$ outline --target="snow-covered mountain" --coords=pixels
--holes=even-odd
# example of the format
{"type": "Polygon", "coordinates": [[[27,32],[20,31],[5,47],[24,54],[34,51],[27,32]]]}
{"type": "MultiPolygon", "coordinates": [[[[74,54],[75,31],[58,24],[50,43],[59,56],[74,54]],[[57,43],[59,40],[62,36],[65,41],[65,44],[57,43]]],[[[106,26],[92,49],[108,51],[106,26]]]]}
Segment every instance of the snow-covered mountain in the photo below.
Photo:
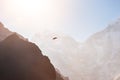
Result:
{"type": "Polygon", "coordinates": [[[94,34],[83,43],[76,42],[74,39],[68,36],[56,34],[51,33],[45,34],[37,34],[33,37],[33,41],[37,43],[44,53],[49,56],[52,61],[52,62],[62,73],[63,74],[70,77],[70,80],[114,80],[115,77],[120,75],[120,69],[119,71],[120,63],[120,24],[120,20],[119,20],[114,23],[110,25],[105,29],[102,31],[98,32],[94,34]],[[51,38],[56,37],[58,38],[54,40],[51,38]]]}
{"type": "Polygon", "coordinates": [[[93,36],[88,39],[84,45],[83,49],[86,49],[81,52],[87,55],[84,57],[91,56],[87,58],[89,59],[87,60],[92,61],[87,63],[87,64],[89,63],[93,63],[90,65],[94,65],[94,67],[92,69],[93,72],[89,73],[92,75],[96,75],[95,76],[95,77],[93,76],[93,79],[91,76],[90,78],[94,80],[96,79],[97,80],[113,80],[114,77],[120,74],[120,69],[119,71],[120,64],[119,60],[120,56],[119,54],[120,44],[120,21],[118,21],[113,24],[109,25],[106,29],[93,35],[93,36]]]}
{"type": "Polygon", "coordinates": [[[95,34],[88,39],[85,43],[80,52],[85,54],[84,58],[85,62],[88,65],[86,66],[85,64],[86,69],[84,70],[88,69],[89,66],[93,66],[89,69],[91,70],[90,74],[87,73],[84,74],[87,75],[85,74],[90,75],[91,75],[93,76],[88,76],[88,78],[86,79],[86,76],[85,79],[85,80],[89,80],[89,79],[94,80],[113,80],[115,76],[119,75],[120,73],[119,66],[120,68],[120,52],[119,54],[120,50],[120,41],[119,43],[120,39],[120,22],[118,19],[118,21],[110,25],[104,30],[95,34]],[[87,60],[85,59],[86,57],[87,59],[87,60]]]}

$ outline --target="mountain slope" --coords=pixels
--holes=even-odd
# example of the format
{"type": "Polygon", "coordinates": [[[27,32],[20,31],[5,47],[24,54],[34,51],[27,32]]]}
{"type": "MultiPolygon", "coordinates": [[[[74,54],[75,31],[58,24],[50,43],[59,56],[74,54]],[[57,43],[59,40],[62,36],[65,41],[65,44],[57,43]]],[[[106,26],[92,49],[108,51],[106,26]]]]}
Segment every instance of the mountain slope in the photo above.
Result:
{"type": "Polygon", "coordinates": [[[12,35],[8,37],[0,43],[0,73],[1,74],[0,77],[1,80],[54,80],[56,79],[56,75],[55,70],[51,63],[50,64],[50,60],[45,56],[44,57],[38,47],[34,44],[23,40],[19,38],[16,34],[12,34],[12,35]]]}
{"type": "Polygon", "coordinates": [[[83,57],[84,59],[83,60],[85,61],[83,65],[86,66],[85,69],[81,69],[84,71],[85,70],[90,70],[90,73],[88,74],[87,72],[83,75],[90,75],[92,76],[88,76],[88,79],[85,78],[85,80],[89,80],[89,79],[96,80],[113,80],[114,77],[120,74],[120,69],[119,71],[120,63],[120,53],[119,55],[120,49],[120,41],[119,43],[120,39],[120,21],[115,22],[114,24],[110,25],[104,30],[95,34],[88,39],[85,43],[80,52],[85,54],[84,58],[82,55],[81,59],[83,57]],[[87,57],[87,61],[86,59],[87,57]]]}
{"type": "Polygon", "coordinates": [[[0,23],[0,80],[59,80],[67,80],[63,78],[65,77],[57,76],[57,74],[62,75],[56,71],[54,67],[51,63],[48,57],[43,55],[41,51],[35,44],[30,42],[26,39],[20,35],[14,32],[9,31],[8,29],[4,27],[2,23],[0,23]]]}
{"type": "MultiPolygon", "coordinates": [[[[2,23],[0,23],[0,80],[55,80],[59,79],[60,80],[64,80],[61,76],[56,77],[56,73],[59,73],[57,72],[56,72],[54,67],[51,63],[48,57],[43,55],[41,51],[35,44],[30,42],[26,39],[20,35],[14,32],[9,31],[8,29],[4,27],[2,23]]],[[[61,75],[60,73],[59,75],[61,75]]]]}

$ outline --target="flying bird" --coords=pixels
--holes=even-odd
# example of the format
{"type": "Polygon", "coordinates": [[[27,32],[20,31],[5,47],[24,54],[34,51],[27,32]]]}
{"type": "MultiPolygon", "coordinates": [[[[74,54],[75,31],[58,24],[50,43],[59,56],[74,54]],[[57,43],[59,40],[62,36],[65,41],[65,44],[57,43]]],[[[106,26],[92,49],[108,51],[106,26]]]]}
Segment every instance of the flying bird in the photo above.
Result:
{"type": "Polygon", "coordinates": [[[56,40],[57,38],[58,37],[53,37],[53,40],[56,40]]]}

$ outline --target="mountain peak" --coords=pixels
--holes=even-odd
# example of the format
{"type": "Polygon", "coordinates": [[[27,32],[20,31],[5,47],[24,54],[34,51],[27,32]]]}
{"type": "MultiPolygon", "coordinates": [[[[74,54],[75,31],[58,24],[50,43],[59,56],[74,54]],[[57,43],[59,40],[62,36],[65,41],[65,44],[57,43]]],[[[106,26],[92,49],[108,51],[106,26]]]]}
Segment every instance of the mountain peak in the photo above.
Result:
{"type": "Polygon", "coordinates": [[[112,31],[112,32],[116,31],[120,31],[120,19],[116,20],[118,21],[113,22],[113,23],[108,25],[108,27],[104,30],[108,31],[112,31]]]}
{"type": "Polygon", "coordinates": [[[10,35],[14,33],[8,30],[8,29],[4,27],[4,26],[0,21],[0,41],[4,40],[6,38],[10,35]]]}
{"type": "Polygon", "coordinates": [[[54,67],[47,56],[43,55],[41,51],[36,44],[33,43],[28,41],[24,40],[25,38],[18,34],[14,32],[9,31],[8,29],[4,28],[4,27],[0,22],[0,66],[0,71],[1,75],[0,76],[0,80],[56,80],[56,72],[54,67]]]}
{"type": "Polygon", "coordinates": [[[0,27],[3,27],[3,25],[0,21],[0,27]]]}

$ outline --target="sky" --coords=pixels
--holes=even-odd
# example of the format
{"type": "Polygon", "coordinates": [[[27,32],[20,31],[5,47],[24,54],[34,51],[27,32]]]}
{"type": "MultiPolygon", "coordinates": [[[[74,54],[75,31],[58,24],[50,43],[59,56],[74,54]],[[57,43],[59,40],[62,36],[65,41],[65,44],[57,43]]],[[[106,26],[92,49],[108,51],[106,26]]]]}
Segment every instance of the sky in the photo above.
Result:
{"type": "Polygon", "coordinates": [[[0,0],[0,21],[3,22],[4,25],[11,30],[17,32],[27,38],[31,38],[35,33],[41,32],[50,32],[48,31],[55,33],[59,32],[70,36],[74,38],[75,40],[80,41],[84,41],[91,36],[91,35],[104,29],[110,24],[114,22],[119,18],[120,14],[120,1],[118,0],[0,0]]]}

